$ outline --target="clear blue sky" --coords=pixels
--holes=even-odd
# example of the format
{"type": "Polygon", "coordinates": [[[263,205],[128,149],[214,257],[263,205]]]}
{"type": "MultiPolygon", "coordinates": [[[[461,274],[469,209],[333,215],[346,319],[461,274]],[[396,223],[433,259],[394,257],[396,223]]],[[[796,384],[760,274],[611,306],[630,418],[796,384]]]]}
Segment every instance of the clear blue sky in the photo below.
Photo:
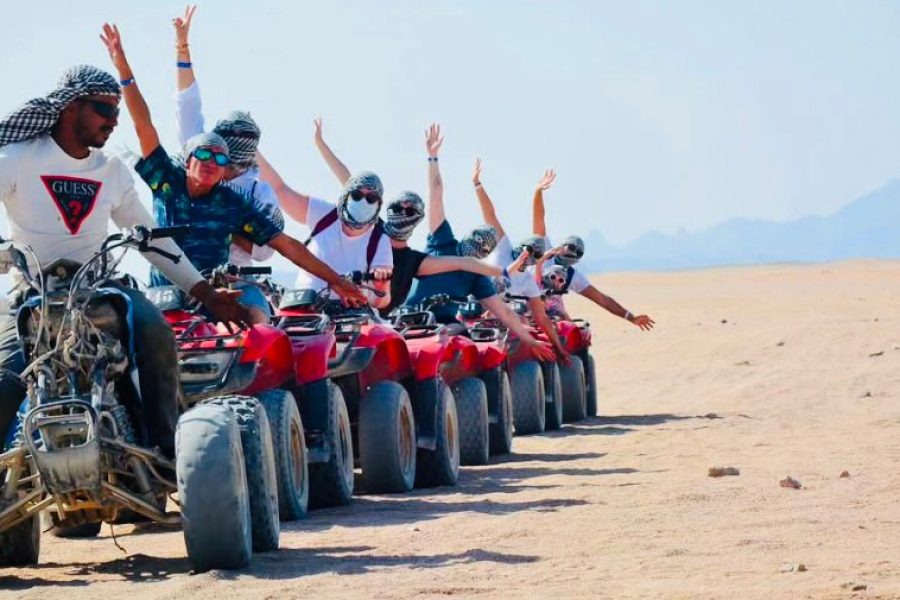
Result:
{"type": "MultiPolygon", "coordinates": [[[[326,139],[352,169],[372,169],[381,175],[389,195],[404,188],[425,192],[424,125],[435,119],[447,133],[442,157],[448,214],[460,231],[481,221],[470,183],[471,162],[478,155],[486,161],[483,180],[513,238],[529,233],[531,189],[545,167],[556,168],[559,182],[548,194],[551,234],[599,231],[616,243],[650,230],[699,229],[734,216],[780,219],[830,212],[900,173],[900,4],[888,2],[769,1],[547,2],[495,1],[371,2],[239,2],[201,1],[192,32],[193,55],[210,122],[229,109],[248,108],[263,127],[262,149],[297,189],[334,198],[338,187],[312,147],[312,118],[324,116],[326,139]]],[[[97,36],[104,19],[119,23],[127,52],[166,144],[174,150],[173,100],[175,73],[171,18],[183,11],[183,2],[89,1],[76,4],[54,0],[39,3],[5,2],[0,113],[50,88],[64,67],[81,61],[107,67],[109,60],[97,36]]],[[[136,145],[130,122],[124,117],[110,144],[136,145]]]]}

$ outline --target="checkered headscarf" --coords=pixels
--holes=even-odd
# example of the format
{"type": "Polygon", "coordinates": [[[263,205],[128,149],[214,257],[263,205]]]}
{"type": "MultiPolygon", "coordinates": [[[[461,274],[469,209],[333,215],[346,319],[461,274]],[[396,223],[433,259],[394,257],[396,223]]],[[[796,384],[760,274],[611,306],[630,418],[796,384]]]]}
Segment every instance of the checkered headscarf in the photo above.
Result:
{"type": "Polygon", "coordinates": [[[233,111],[215,123],[213,132],[224,138],[228,145],[231,159],[239,167],[248,168],[255,165],[255,155],[260,138],[261,130],[248,112],[244,111],[233,111]]]}
{"type": "Polygon", "coordinates": [[[497,231],[492,227],[486,224],[475,228],[470,234],[459,241],[459,246],[458,251],[460,256],[468,256],[480,259],[485,257],[493,251],[497,244],[497,231]]]}
{"type": "Polygon", "coordinates": [[[49,132],[57,122],[61,113],[72,101],[85,96],[98,95],[121,96],[121,89],[119,83],[113,76],[106,72],[90,65],[79,65],[67,69],[60,78],[55,89],[43,97],[30,100],[21,107],[7,115],[0,123],[0,147],[13,143],[29,140],[49,132]]]}
{"type": "Polygon", "coordinates": [[[371,219],[363,223],[355,221],[350,214],[347,207],[351,192],[355,190],[370,192],[376,192],[379,197],[383,197],[383,185],[379,177],[375,173],[366,171],[354,175],[346,181],[339,197],[338,208],[338,214],[341,221],[350,227],[356,229],[363,229],[378,220],[378,211],[375,211],[371,219]]]}
{"type": "Polygon", "coordinates": [[[546,251],[546,246],[544,238],[540,236],[529,236],[522,241],[513,251],[513,257],[517,259],[527,245],[529,247],[533,250],[530,255],[526,260],[526,265],[535,265],[535,254],[544,254],[546,251]]]}
{"type": "Polygon", "coordinates": [[[424,203],[420,196],[414,192],[404,191],[387,205],[384,230],[387,235],[396,240],[405,241],[411,236],[415,227],[421,222],[425,215],[425,208],[424,203]]]}
{"type": "Polygon", "coordinates": [[[556,264],[566,267],[570,267],[574,265],[583,257],[585,250],[585,245],[583,239],[578,236],[573,235],[564,239],[562,245],[564,250],[555,257],[556,264]]]}

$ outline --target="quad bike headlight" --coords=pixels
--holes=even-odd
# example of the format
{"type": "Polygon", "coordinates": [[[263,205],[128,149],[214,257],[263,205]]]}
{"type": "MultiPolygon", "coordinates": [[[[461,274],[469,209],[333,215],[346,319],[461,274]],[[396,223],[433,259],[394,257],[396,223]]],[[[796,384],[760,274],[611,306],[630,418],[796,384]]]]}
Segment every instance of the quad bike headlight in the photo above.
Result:
{"type": "Polygon", "coordinates": [[[183,383],[209,383],[221,380],[228,371],[235,359],[236,355],[235,351],[222,351],[218,352],[206,352],[183,354],[179,362],[180,378],[183,383]]]}

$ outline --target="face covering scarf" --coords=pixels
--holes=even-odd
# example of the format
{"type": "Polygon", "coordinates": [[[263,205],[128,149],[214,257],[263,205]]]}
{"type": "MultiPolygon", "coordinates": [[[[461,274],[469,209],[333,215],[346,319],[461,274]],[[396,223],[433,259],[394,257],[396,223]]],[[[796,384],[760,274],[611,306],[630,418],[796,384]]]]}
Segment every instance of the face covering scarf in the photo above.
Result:
{"type": "Polygon", "coordinates": [[[480,259],[491,253],[497,244],[497,234],[495,229],[487,225],[483,225],[474,229],[470,235],[463,238],[459,243],[459,255],[472,257],[480,259]]]}
{"type": "Polygon", "coordinates": [[[338,215],[341,221],[348,226],[355,229],[363,229],[377,220],[381,202],[369,203],[364,197],[357,200],[351,199],[351,193],[355,191],[369,194],[376,193],[379,198],[383,196],[383,186],[379,177],[371,172],[364,172],[353,176],[349,179],[341,193],[338,206],[338,215]]]}
{"type": "Polygon", "coordinates": [[[55,89],[42,98],[36,98],[28,101],[23,106],[9,114],[0,123],[0,147],[13,143],[33,139],[49,132],[57,122],[61,113],[72,101],[85,96],[104,95],[120,97],[121,89],[117,80],[111,74],[89,65],[80,65],[67,69],[60,78],[55,89]]]}
{"type": "Polygon", "coordinates": [[[387,205],[386,216],[384,227],[385,233],[393,239],[405,242],[412,234],[416,226],[421,222],[425,215],[424,203],[419,195],[410,191],[405,191],[387,205]]]}
{"type": "Polygon", "coordinates": [[[563,251],[555,257],[555,263],[560,266],[567,267],[573,266],[583,257],[585,249],[584,241],[579,236],[568,236],[563,242],[563,251]]]}

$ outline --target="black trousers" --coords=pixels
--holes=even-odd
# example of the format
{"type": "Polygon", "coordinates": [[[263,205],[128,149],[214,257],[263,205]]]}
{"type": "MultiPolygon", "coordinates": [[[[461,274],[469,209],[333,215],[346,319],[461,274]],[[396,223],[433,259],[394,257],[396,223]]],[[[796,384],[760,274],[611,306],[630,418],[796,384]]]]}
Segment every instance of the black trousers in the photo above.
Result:
{"type": "MultiPolygon", "coordinates": [[[[132,306],[134,325],[135,360],[140,380],[140,390],[143,401],[143,417],[151,446],[158,446],[167,457],[174,458],[174,436],[179,413],[180,391],[178,376],[178,361],[174,333],[162,314],[139,290],[114,285],[129,297],[132,306]]],[[[26,364],[17,335],[15,315],[4,315],[0,320],[0,444],[5,437],[16,416],[18,408],[24,399],[26,390],[10,372],[18,375],[24,371],[26,364]]]]}

